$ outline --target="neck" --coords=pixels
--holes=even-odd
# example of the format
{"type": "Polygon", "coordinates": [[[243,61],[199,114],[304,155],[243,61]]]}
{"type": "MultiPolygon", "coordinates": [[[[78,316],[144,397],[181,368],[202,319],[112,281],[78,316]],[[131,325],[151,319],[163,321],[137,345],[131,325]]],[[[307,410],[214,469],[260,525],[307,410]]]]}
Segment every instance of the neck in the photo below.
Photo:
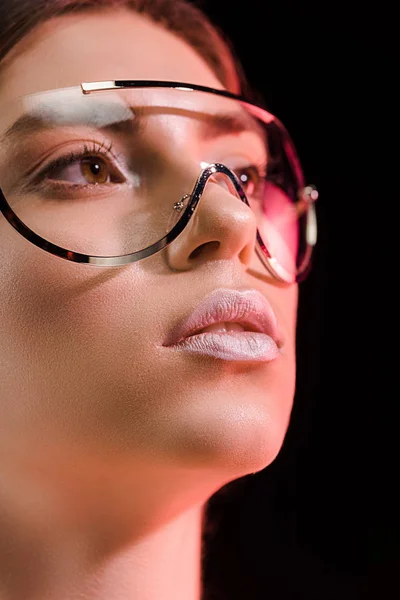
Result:
{"type": "Polygon", "coordinates": [[[44,458],[8,462],[9,470],[3,471],[0,483],[0,600],[96,600],[145,598],[149,600],[201,600],[201,537],[205,501],[218,487],[205,489],[204,480],[195,470],[187,473],[170,472],[168,476],[151,468],[133,471],[122,465],[99,464],[69,461],[62,469],[60,460],[53,455],[48,464],[58,464],[57,472],[43,469],[44,458]],[[194,474],[203,484],[203,489],[195,485],[194,474]]]}

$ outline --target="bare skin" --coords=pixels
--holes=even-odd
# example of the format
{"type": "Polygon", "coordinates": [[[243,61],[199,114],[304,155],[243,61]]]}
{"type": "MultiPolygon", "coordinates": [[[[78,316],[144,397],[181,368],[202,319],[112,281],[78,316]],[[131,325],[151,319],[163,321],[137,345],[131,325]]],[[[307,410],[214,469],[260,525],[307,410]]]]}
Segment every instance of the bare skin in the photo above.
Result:
{"type": "MultiPolygon", "coordinates": [[[[297,285],[280,286],[269,276],[254,252],[256,224],[253,212],[222,188],[210,186],[199,205],[195,226],[181,235],[167,249],[143,261],[115,269],[97,269],[64,261],[39,249],[20,236],[0,215],[0,600],[197,600],[201,594],[200,547],[203,506],[212,494],[228,482],[269,465],[280,450],[289,421],[295,386],[295,338],[297,285]],[[171,329],[214,289],[258,289],[270,302],[278,320],[283,343],[280,358],[269,364],[241,364],[175,353],[161,344],[171,329]],[[188,258],[198,248],[195,258],[188,258]]],[[[0,105],[22,94],[106,79],[170,79],[223,88],[201,57],[188,44],[146,19],[124,9],[102,10],[84,15],[59,17],[41,25],[11,52],[1,74],[0,105]]],[[[194,177],[200,170],[197,158],[188,146],[185,160],[194,177]]]]}

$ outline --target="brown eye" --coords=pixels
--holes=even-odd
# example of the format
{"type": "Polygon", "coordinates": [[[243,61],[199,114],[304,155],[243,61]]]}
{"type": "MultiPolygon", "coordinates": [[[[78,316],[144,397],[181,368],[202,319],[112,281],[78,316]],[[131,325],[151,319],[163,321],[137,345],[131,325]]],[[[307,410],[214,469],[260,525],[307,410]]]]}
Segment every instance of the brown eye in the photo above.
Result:
{"type": "Polygon", "coordinates": [[[125,178],[116,165],[116,158],[111,152],[111,148],[106,148],[94,146],[92,148],[85,145],[83,150],[73,151],[56,159],[43,170],[37,177],[37,182],[56,182],[61,185],[68,184],[76,190],[82,188],[98,185],[107,185],[111,183],[118,183],[125,182],[125,178]]]}
{"type": "Polygon", "coordinates": [[[251,196],[256,196],[261,184],[263,180],[263,176],[259,170],[256,166],[250,166],[245,168],[240,169],[236,169],[236,173],[245,191],[246,195],[251,196]]]}
{"type": "Polygon", "coordinates": [[[93,157],[89,158],[81,159],[81,164],[80,169],[83,176],[91,184],[102,184],[106,183],[110,174],[108,168],[106,164],[101,158],[97,157],[93,157]]]}

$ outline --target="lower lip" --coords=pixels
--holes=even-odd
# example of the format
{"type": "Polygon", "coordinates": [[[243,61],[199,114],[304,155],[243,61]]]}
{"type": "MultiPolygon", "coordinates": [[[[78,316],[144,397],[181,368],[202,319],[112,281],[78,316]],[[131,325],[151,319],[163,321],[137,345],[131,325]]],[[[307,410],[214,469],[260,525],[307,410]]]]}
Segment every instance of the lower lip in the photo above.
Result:
{"type": "Polygon", "coordinates": [[[269,362],[278,358],[280,353],[278,347],[273,339],[266,334],[254,332],[205,332],[203,333],[191,336],[170,347],[177,350],[183,350],[192,353],[207,355],[216,358],[229,361],[246,361],[269,362]]]}

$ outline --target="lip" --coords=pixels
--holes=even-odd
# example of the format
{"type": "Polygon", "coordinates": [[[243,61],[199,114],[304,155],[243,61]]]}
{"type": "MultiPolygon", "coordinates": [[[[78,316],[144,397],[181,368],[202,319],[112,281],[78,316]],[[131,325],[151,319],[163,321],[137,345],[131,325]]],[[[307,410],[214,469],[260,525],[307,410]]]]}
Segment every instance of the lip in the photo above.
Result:
{"type": "Polygon", "coordinates": [[[268,336],[279,349],[281,343],[279,336],[277,319],[269,302],[261,293],[253,289],[239,291],[230,289],[218,289],[213,292],[198,305],[189,317],[179,324],[171,331],[163,345],[169,347],[185,342],[195,334],[203,336],[229,336],[234,335],[242,340],[245,336],[250,337],[249,331],[268,336]],[[199,334],[200,330],[210,325],[225,322],[238,323],[244,327],[246,331],[239,333],[206,333],[199,334]]]}

